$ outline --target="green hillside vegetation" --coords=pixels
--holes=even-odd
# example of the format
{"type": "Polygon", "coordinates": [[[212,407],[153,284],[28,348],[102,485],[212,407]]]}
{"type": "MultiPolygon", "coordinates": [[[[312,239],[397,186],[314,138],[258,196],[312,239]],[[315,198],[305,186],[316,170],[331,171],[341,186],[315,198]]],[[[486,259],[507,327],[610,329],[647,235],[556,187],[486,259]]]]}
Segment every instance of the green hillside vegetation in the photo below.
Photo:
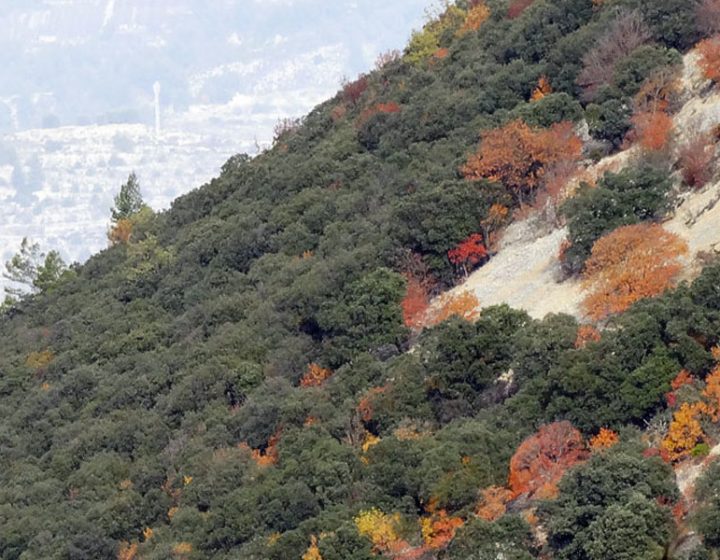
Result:
{"type": "MultiPolygon", "coordinates": [[[[134,212],[116,215],[111,247],[5,309],[0,325],[0,558],[4,560],[167,559],[365,560],[378,557],[468,560],[503,558],[668,559],[677,529],[671,514],[679,496],[672,471],[642,429],[671,419],[666,396],[681,369],[701,382],[716,368],[712,351],[720,342],[720,265],[709,265],[696,280],[607,320],[599,339],[580,345],[581,327],[571,316],[551,315],[540,321],[506,307],[488,308],[474,324],[456,317],[421,332],[404,325],[402,304],[410,277],[432,278],[433,294],[460,281],[464,273],[447,254],[474,233],[488,237],[508,224],[520,201],[501,181],[465,179],[461,170],[486,131],[521,119],[535,129],[588,118],[591,133],[611,151],[628,129],[630,99],[656,70],[673,64],[702,37],[693,0],[537,0],[530,2],[487,0],[489,17],[475,29],[468,14],[478,17],[480,3],[460,0],[414,36],[404,54],[351,83],[300,121],[280,127],[273,148],[253,159],[241,154],[227,161],[218,178],[175,201],[169,211],[153,214],[137,202],[134,212]],[[569,420],[586,442],[604,427],[619,433],[621,443],[609,449],[588,451],[558,484],[556,497],[515,493],[495,520],[477,514],[483,489],[507,486],[511,459],[522,442],[544,424],[569,420]],[[651,35],[618,63],[614,74],[589,97],[579,82],[586,54],[617,20],[636,9],[651,35]],[[543,76],[553,91],[530,102],[543,76]],[[534,533],[539,522],[549,533],[544,549],[534,533]],[[498,219],[491,207],[511,210],[498,219]]],[[[564,208],[574,243],[569,272],[580,272],[595,239],[619,226],[662,217],[670,206],[670,171],[654,159],[621,174],[605,176],[598,189],[583,191],[564,208]]],[[[717,505],[709,497],[697,525],[707,537],[701,557],[716,558],[720,547],[717,505]]]]}

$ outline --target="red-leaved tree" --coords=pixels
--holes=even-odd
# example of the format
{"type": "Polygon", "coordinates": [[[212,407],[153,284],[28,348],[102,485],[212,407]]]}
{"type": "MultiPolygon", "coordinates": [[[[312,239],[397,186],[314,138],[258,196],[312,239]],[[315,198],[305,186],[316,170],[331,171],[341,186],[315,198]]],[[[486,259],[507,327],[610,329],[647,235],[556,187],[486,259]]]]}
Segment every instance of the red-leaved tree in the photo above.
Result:
{"type": "Polygon", "coordinates": [[[488,252],[483,240],[483,236],[478,233],[474,233],[458,244],[458,246],[448,252],[448,257],[451,263],[462,268],[467,277],[469,267],[473,268],[484,261],[488,256],[488,252]]]}

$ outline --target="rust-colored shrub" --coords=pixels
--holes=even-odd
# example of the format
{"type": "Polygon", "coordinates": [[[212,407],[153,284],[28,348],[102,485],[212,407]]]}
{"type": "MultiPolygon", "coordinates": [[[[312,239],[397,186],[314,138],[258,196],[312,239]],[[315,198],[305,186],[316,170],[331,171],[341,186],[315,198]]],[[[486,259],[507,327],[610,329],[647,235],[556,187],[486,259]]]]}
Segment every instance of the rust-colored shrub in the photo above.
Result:
{"type": "Polygon", "coordinates": [[[686,370],[684,369],[679,372],[677,376],[672,380],[671,385],[672,390],[675,391],[684,386],[692,384],[695,382],[695,378],[686,370]]]}
{"type": "Polygon", "coordinates": [[[527,8],[533,4],[534,0],[511,0],[508,10],[507,15],[509,19],[514,19],[520,16],[527,8]]]}
{"type": "Polygon", "coordinates": [[[407,289],[406,294],[401,303],[403,314],[403,321],[406,326],[413,329],[417,329],[423,326],[426,314],[429,307],[429,296],[428,291],[421,281],[408,274],[406,275],[407,281],[407,289]]]}
{"type": "Polygon", "coordinates": [[[697,132],[690,135],[686,142],[678,148],[678,163],[680,168],[684,183],[693,188],[700,188],[704,186],[712,179],[713,173],[713,162],[715,155],[715,142],[711,133],[705,133],[697,132]]]}
{"type": "Polygon", "coordinates": [[[342,97],[346,104],[352,105],[356,105],[369,86],[367,77],[362,75],[354,81],[345,83],[342,90],[342,97]]]}
{"type": "Polygon", "coordinates": [[[379,114],[389,114],[401,112],[401,108],[396,102],[388,102],[386,103],[379,103],[362,111],[358,117],[356,123],[356,128],[361,128],[372,116],[379,114]]]}
{"type": "Polygon", "coordinates": [[[525,440],[517,449],[510,462],[509,486],[514,498],[523,494],[530,498],[553,498],[557,493],[557,484],[567,469],[580,462],[585,460],[588,456],[581,433],[566,420],[542,426],[538,432],[525,440]]]}
{"type": "Polygon", "coordinates": [[[654,152],[658,152],[666,149],[669,144],[673,127],[673,122],[671,117],[664,111],[638,113],[632,117],[633,130],[634,136],[642,147],[646,150],[654,152]]]}
{"type": "Polygon", "coordinates": [[[459,517],[455,517],[449,516],[445,510],[441,510],[421,520],[422,535],[425,545],[430,549],[436,550],[445,547],[454,537],[457,530],[464,525],[464,521],[459,517]]]}
{"type": "Polygon", "coordinates": [[[389,389],[386,385],[381,387],[374,387],[368,390],[360,400],[356,409],[363,423],[368,424],[373,420],[373,402],[376,397],[383,394],[389,389]]]}
{"type": "Polygon", "coordinates": [[[468,273],[468,267],[473,268],[485,260],[488,256],[488,252],[483,240],[483,235],[476,233],[468,237],[448,252],[448,258],[451,263],[457,266],[461,266],[466,276],[468,273]]]}
{"type": "Polygon", "coordinates": [[[716,36],[702,41],[697,45],[697,50],[700,56],[699,64],[706,78],[716,83],[720,82],[720,36],[716,36]]]}

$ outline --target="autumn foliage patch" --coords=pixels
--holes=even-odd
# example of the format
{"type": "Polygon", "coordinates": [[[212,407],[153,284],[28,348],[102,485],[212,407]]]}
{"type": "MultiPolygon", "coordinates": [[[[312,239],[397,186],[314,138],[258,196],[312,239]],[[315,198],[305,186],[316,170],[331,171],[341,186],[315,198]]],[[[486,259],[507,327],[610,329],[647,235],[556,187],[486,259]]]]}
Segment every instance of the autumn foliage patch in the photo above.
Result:
{"type": "Polygon", "coordinates": [[[322,367],[315,363],[309,364],[305,373],[300,381],[300,387],[317,387],[323,384],[333,374],[332,370],[322,367]]]}
{"type": "Polygon", "coordinates": [[[713,162],[715,158],[715,151],[716,147],[712,134],[699,132],[690,136],[685,143],[678,148],[678,164],[680,168],[684,183],[693,188],[700,188],[707,184],[712,178],[713,174],[713,162]]]}
{"type": "Polygon", "coordinates": [[[462,267],[467,276],[468,270],[478,265],[487,258],[488,252],[481,234],[474,233],[460,243],[457,247],[448,252],[448,258],[452,264],[462,267]]]}
{"type": "Polygon", "coordinates": [[[668,147],[673,129],[673,122],[671,117],[665,111],[656,111],[639,113],[633,116],[632,121],[634,135],[641,146],[648,151],[656,152],[661,151],[668,147]]]}
{"type": "Polygon", "coordinates": [[[474,180],[485,179],[502,183],[521,204],[531,194],[543,184],[543,180],[548,170],[554,166],[569,162],[575,162],[581,157],[582,143],[579,137],[575,134],[572,123],[565,122],[556,124],[547,129],[533,129],[521,120],[515,120],[502,127],[484,133],[477,153],[471,156],[462,170],[465,179],[474,180]]]}
{"type": "Polygon", "coordinates": [[[465,291],[458,294],[447,294],[441,297],[436,310],[431,315],[428,320],[428,325],[436,325],[453,317],[457,317],[469,321],[475,321],[480,315],[480,302],[474,294],[468,291],[465,291]]]}
{"type": "Polygon", "coordinates": [[[720,36],[716,36],[702,41],[697,45],[697,50],[700,55],[700,59],[699,64],[706,78],[716,83],[720,82],[720,36]]]}
{"type": "Polygon", "coordinates": [[[507,14],[509,19],[514,19],[520,16],[529,6],[533,4],[534,0],[512,0],[509,5],[507,14]]]}
{"type": "Polygon", "coordinates": [[[422,326],[429,306],[429,296],[427,288],[423,283],[412,276],[407,275],[407,289],[406,294],[401,303],[403,314],[403,321],[405,325],[410,328],[418,328],[422,326]]]}
{"type": "Polygon", "coordinates": [[[342,96],[345,102],[350,105],[356,105],[367,89],[369,84],[366,76],[360,76],[359,78],[351,82],[346,83],[343,87],[342,96]]]}
{"type": "Polygon", "coordinates": [[[682,267],[679,259],[689,251],[685,241],[656,224],[639,224],[619,228],[598,240],[593,247],[591,257],[587,262],[584,277],[584,286],[591,291],[583,303],[588,316],[595,320],[602,319],[610,315],[624,311],[638,300],[659,295],[674,284],[675,279],[682,267]]]}
{"type": "Polygon", "coordinates": [[[557,494],[557,484],[567,469],[589,457],[581,433],[570,422],[562,421],[543,426],[533,435],[525,440],[517,449],[510,462],[509,486],[514,497],[525,495],[530,498],[551,498],[557,494]]]}
{"type": "Polygon", "coordinates": [[[531,97],[531,101],[538,101],[542,99],[548,95],[553,92],[553,90],[547,77],[548,76],[541,76],[538,81],[538,85],[533,91],[531,97]]]}
{"type": "Polygon", "coordinates": [[[479,30],[481,26],[490,16],[490,11],[489,9],[483,0],[474,0],[467,13],[464,23],[458,30],[457,34],[461,36],[467,33],[479,30]]]}

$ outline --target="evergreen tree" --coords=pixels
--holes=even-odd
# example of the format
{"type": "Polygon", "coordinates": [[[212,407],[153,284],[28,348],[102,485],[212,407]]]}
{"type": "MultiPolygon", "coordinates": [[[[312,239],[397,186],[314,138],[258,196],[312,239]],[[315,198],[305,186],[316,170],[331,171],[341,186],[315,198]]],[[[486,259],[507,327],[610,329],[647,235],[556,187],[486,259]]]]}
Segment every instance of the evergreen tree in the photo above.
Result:
{"type": "Polygon", "coordinates": [[[119,193],[115,196],[114,201],[115,206],[111,210],[112,220],[115,224],[121,220],[130,218],[136,214],[146,206],[143,200],[138,180],[134,171],[128,177],[127,182],[122,185],[119,193]]]}
{"type": "Polygon", "coordinates": [[[6,271],[2,276],[14,284],[5,288],[6,292],[11,299],[17,299],[29,293],[36,293],[45,291],[51,288],[68,270],[66,265],[58,252],[53,250],[46,254],[41,252],[39,244],[30,242],[27,238],[23,238],[20,249],[5,265],[6,271]]]}

